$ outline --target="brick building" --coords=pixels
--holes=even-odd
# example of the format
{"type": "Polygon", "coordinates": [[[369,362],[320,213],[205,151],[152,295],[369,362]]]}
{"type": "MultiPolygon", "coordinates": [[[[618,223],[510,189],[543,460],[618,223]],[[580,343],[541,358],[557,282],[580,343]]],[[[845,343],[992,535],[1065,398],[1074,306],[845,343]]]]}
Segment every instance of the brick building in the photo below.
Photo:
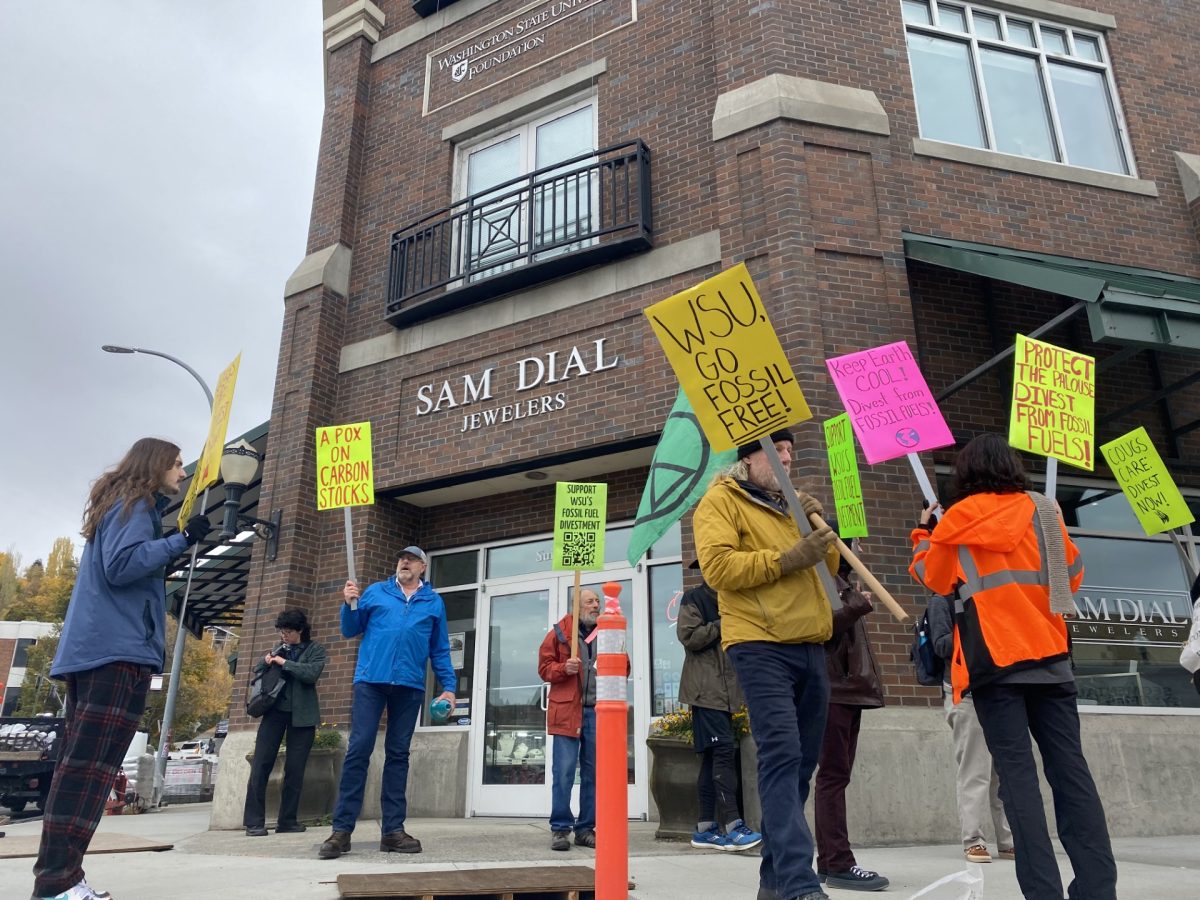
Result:
{"type": "MultiPolygon", "coordinates": [[[[326,106],[307,254],[286,286],[284,323],[260,510],[283,510],[284,534],[273,562],[254,551],[242,641],[266,647],[279,606],[306,606],[332,657],[321,691],[326,720],[346,724],[356,646],[338,635],[339,590],[347,574],[341,514],[315,510],[314,428],[369,419],[373,426],[377,504],[352,512],[357,572],[366,581],[388,576],[399,548],[416,542],[432,555],[431,580],[447,599],[460,679],[458,713],[440,728],[423,721],[414,741],[413,813],[546,815],[550,802],[535,646],[566,606],[567,580],[548,563],[555,480],[603,480],[609,484],[607,579],[620,580],[631,627],[631,815],[651,814],[644,735],[651,717],[673,707],[682,652],[673,635],[673,606],[692,555],[689,516],[632,568],[622,557],[653,449],[678,385],[641,310],[740,261],[747,264],[816,417],[797,429],[797,481],[832,505],[819,421],[842,411],[823,364],[827,357],[907,339],[957,436],[1006,428],[1012,365],[1002,354],[1020,331],[1098,357],[1097,445],[1143,424],[1192,502],[1200,509],[1200,394],[1195,390],[1200,317],[1200,94],[1192,63],[1200,9],[1191,2],[1004,0],[856,0],[725,5],[657,0],[325,1],[326,106]]],[[[1076,649],[1082,699],[1104,719],[1108,752],[1143,754],[1147,732],[1179,734],[1200,701],[1175,659],[1190,614],[1184,553],[1196,554],[1191,533],[1146,539],[1102,461],[1094,473],[1062,467],[1057,494],[1088,563],[1076,649]]],[[[878,613],[870,627],[891,707],[865,718],[891,728],[889,742],[864,740],[862,765],[899,766],[932,734],[943,743],[938,693],[914,684],[907,663],[908,630],[878,613]]],[[[907,575],[908,535],[921,495],[906,464],[863,467],[872,570],[910,610],[924,602],[907,575]]],[[[947,834],[946,822],[863,824],[864,838],[947,834]]],[[[251,721],[235,717],[226,750],[237,761],[252,740],[251,721]]],[[[1140,829],[1135,802],[1109,803],[1117,834],[1140,829]]],[[[926,467],[944,477],[952,454],[927,454],[926,467]]]]}

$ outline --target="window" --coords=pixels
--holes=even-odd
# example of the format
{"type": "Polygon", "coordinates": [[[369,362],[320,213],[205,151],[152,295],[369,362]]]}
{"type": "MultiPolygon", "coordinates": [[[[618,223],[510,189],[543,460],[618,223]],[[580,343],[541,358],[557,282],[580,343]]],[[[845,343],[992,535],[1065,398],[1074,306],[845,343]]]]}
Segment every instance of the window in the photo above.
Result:
{"type": "Polygon", "coordinates": [[[966,4],[912,0],[901,0],[920,130],[922,138],[1124,175],[1133,175],[1132,156],[1126,138],[1103,35],[966,4]]]}
{"type": "Polygon", "coordinates": [[[583,169],[594,163],[597,144],[595,102],[588,98],[459,150],[458,197],[477,198],[463,213],[467,219],[460,231],[468,248],[466,269],[471,280],[487,277],[520,265],[527,251],[536,253],[532,258],[539,261],[581,246],[580,236],[592,231],[593,210],[598,207],[595,182],[583,169]],[[532,184],[522,177],[539,172],[532,184]]]}
{"type": "Polygon", "coordinates": [[[31,647],[37,643],[36,639],[21,638],[17,640],[11,667],[18,668],[22,668],[26,666],[28,661],[28,652],[31,647]]]}

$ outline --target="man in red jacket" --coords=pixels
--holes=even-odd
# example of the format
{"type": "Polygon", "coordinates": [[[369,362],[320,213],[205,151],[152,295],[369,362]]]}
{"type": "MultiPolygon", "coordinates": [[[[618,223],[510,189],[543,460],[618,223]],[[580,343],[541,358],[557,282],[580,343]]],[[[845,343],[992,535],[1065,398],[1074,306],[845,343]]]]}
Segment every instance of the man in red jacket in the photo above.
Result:
{"type": "Polygon", "coordinates": [[[600,598],[592,588],[583,588],[579,595],[579,656],[571,656],[573,618],[568,613],[549,632],[539,648],[538,675],[550,685],[546,732],[553,736],[552,809],[551,813],[552,849],[562,851],[570,850],[570,833],[574,829],[576,845],[595,848],[596,670],[596,648],[592,639],[600,608],[600,598]],[[578,818],[571,813],[571,792],[578,764],[580,772],[580,810],[578,818]]]}

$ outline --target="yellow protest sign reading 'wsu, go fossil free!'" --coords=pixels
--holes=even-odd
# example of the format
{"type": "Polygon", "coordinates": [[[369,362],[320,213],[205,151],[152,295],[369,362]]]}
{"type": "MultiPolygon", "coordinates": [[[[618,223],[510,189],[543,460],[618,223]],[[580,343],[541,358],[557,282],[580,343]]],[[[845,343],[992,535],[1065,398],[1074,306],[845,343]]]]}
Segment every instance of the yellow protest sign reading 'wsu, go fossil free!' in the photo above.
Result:
{"type": "Polygon", "coordinates": [[[812,416],[744,262],[645,309],[646,315],[713,449],[719,452],[743,445],[812,416]]]}

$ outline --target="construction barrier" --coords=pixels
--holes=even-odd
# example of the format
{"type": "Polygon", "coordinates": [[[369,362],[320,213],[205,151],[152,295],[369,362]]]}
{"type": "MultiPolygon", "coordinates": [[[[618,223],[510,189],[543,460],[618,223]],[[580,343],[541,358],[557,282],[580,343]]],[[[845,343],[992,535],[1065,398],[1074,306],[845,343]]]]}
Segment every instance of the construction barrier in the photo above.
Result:
{"type": "Polygon", "coordinates": [[[628,667],[626,645],[626,622],[619,605],[620,584],[613,582],[603,584],[604,606],[597,622],[596,671],[597,782],[596,793],[597,812],[595,882],[597,900],[615,900],[628,897],[628,850],[627,705],[626,688],[628,667]]]}

